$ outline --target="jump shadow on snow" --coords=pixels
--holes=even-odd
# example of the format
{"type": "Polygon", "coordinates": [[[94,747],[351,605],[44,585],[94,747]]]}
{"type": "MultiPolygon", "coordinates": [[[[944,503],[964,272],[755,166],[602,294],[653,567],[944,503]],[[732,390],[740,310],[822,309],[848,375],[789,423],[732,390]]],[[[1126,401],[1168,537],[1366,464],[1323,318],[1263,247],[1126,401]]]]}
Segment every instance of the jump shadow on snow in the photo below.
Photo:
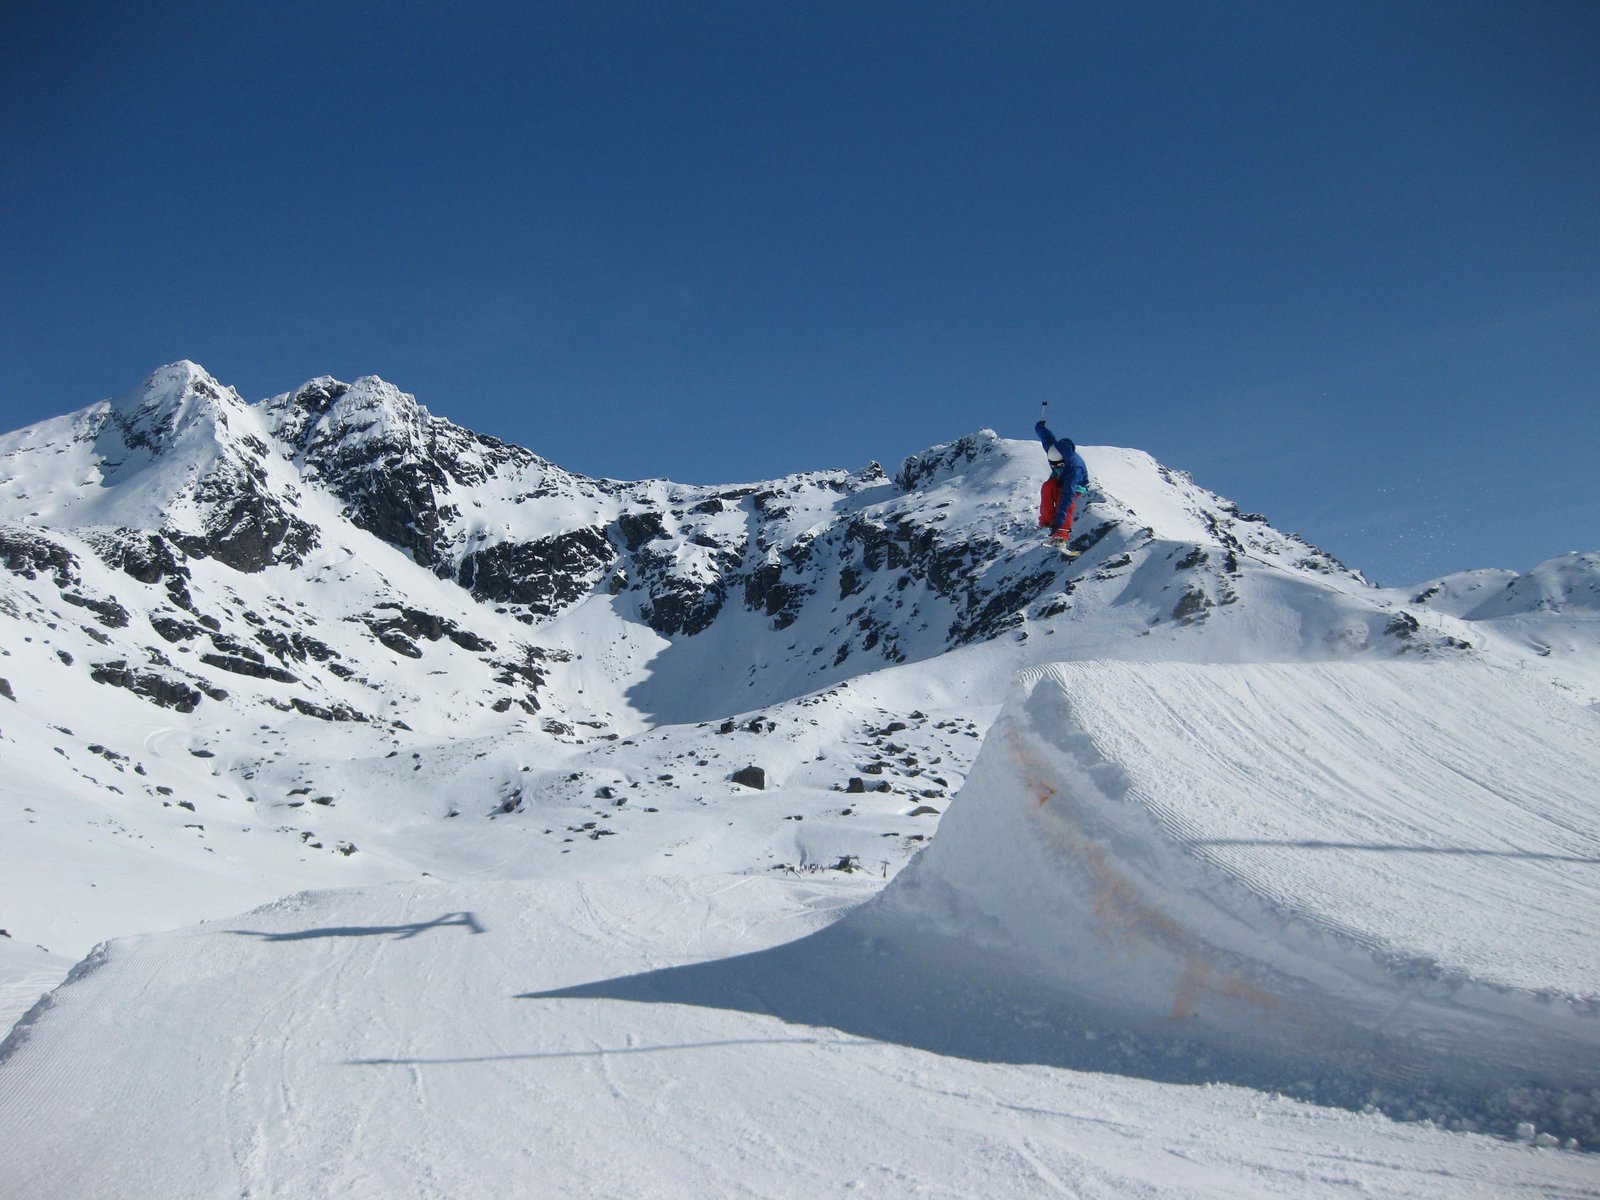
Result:
{"type": "MultiPolygon", "coordinates": [[[[1220,1078],[1216,1053],[1191,1047],[1187,1056],[1173,1053],[1173,1044],[1156,1045],[1125,1035],[1109,1012],[1098,1021],[1075,999],[1030,976],[1014,961],[990,954],[968,942],[896,928],[892,937],[881,937],[848,918],[799,941],[744,955],[516,996],[520,1000],[606,999],[651,1004],[677,1004],[766,1015],[792,1025],[835,1029],[853,1036],[981,1062],[1039,1065],[1114,1073],[1173,1082],[1200,1083],[1220,1078]]],[[[1243,1082],[1249,1068],[1243,1063],[1221,1071],[1231,1082],[1243,1082]]]]}
{"type": "Polygon", "coordinates": [[[1298,1055],[1274,1057],[1249,1044],[1228,1048],[1173,1036],[1171,1030],[1133,1025],[1125,1012],[1095,1008],[1017,960],[960,939],[897,925],[888,929],[851,917],[789,944],[744,955],[516,996],[519,1000],[546,1002],[577,999],[684,1005],[765,1015],[795,1026],[833,1029],[852,1036],[979,1062],[1045,1066],[1178,1084],[1228,1084],[1283,1094],[1318,1104],[1358,1110],[1371,1106],[1398,1118],[1470,1123],[1478,1129],[1509,1134],[1524,1119],[1590,1147],[1600,1144],[1600,1094],[1588,1097],[1505,1083],[1490,1089],[1437,1077],[1403,1052],[1394,1063],[1384,1058],[1390,1048],[1353,1038],[1343,1057],[1315,1064],[1298,1055]]]}
{"type": "Polygon", "coordinates": [[[473,912],[454,912],[444,914],[430,921],[397,925],[360,927],[356,926],[329,927],[287,932],[275,932],[244,930],[228,930],[224,932],[242,936],[252,936],[268,942],[279,942],[331,938],[380,937],[389,936],[399,940],[411,938],[427,931],[453,926],[464,926],[475,935],[486,931],[473,912]]]}

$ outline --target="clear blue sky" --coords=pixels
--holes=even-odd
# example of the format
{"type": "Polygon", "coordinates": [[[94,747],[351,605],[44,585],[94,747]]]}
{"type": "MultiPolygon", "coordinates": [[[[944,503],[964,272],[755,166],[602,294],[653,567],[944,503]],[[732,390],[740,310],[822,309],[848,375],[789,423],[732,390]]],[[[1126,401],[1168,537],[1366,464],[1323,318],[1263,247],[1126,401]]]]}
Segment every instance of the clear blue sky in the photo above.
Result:
{"type": "Polygon", "coordinates": [[[985,426],[1026,438],[1045,398],[1058,429],[1086,444],[1134,445],[1389,584],[1477,566],[1527,567],[1569,549],[1600,550],[1600,5],[1590,0],[1173,3],[707,2],[185,4],[7,0],[0,10],[0,421],[8,429],[131,389],[156,365],[187,356],[256,401],[318,375],[382,374],[443,416],[590,474],[728,483],[901,456],[985,426]]]}

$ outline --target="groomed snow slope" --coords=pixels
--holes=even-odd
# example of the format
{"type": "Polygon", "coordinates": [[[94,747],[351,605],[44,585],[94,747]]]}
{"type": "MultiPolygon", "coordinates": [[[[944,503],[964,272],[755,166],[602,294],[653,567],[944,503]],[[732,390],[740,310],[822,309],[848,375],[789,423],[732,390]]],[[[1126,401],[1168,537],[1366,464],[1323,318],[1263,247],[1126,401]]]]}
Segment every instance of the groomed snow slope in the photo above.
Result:
{"type": "Polygon", "coordinates": [[[1600,1080],[1600,810],[1600,720],[1544,684],[1473,664],[1061,664],[1034,672],[993,729],[936,839],[857,920],[888,936],[904,925],[975,942],[1087,1017],[1136,1036],[1178,1037],[1207,1047],[1214,1069],[1235,1080],[1320,1080],[1323,1090],[1400,1089],[1476,1102],[1513,1084],[1589,1093],[1564,1099],[1568,1109],[1593,1103],[1600,1080]]]}
{"type": "Polygon", "coordinates": [[[929,1051],[915,1036],[932,998],[924,975],[872,974],[868,961],[813,933],[862,889],[774,878],[709,877],[549,883],[403,884],[296,896],[230,922],[111,943],[81,966],[0,1069],[0,1194],[44,1198],[184,1196],[364,1200],[422,1197],[931,1197],[1203,1198],[1210,1200],[1487,1200],[1600,1197],[1592,1157],[1303,1103],[1230,1085],[1202,1088],[929,1051]],[[635,1004],[578,982],[628,972],[718,980],[722,986],[705,1004],[635,1004]],[[824,994],[907,1034],[877,1038],[771,1015],[768,1001],[810,1003],[824,994]],[[760,981],[748,964],[773,968],[760,981]]]}

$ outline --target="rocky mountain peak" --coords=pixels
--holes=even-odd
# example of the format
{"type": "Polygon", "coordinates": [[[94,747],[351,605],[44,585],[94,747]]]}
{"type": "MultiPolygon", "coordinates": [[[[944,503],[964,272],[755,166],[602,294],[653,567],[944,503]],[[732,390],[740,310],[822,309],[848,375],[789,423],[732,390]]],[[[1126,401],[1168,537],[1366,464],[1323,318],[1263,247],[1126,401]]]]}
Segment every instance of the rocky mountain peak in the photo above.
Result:
{"type": "Polygon", "coordinates": [[[213,435],[228,428],[230,416],[246,408],[245,401],[232,389],[222,385],[200,366],[185,359],[156,369],[138,389],[109,401],[108,419],[128,448],[145,450],[154,455],[167,452],[188,434],[213,435]]]}
{"type": "Polygon", "coordinates": [[[1002,451],[1002,442],[995,430],[984,428],[956,440],[907,457],[902,463],[894,478],[895,486],[906,492],[926,487],[987,460],[992,462],[1002,451]]]}
{"type": "Polygon", "coordinates": [[[324,375],[307,382],[297,390],[265,402],[263,409],[276,437],[293,453],[302,453],[314,460],[329,460],[338,463],[384,455],[415,455],[428,453],[431,416],[414,397],[377,376],[363,376],[350,385],[324,375]]]}

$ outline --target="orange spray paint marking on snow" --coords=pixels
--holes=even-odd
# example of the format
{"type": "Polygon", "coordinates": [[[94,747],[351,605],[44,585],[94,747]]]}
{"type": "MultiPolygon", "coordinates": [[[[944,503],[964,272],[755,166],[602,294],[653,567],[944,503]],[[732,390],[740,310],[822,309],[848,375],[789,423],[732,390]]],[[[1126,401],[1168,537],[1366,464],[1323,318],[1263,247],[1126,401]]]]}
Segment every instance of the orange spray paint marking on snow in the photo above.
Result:
{"type": "MultiPolygon", "coordinates": [[[[1164,911],[1146,900],[1136,882],[1109,862],[1104,847],[1083,837],[1071,821],[1071,804],[1061,804],[1050,809],[1056,820],[1044,826],[1055,842],[1081,862],[1091,895],[1091,910],[1099,923],[1100,935],[1109,948],[1135,951],[1147,947],[1158,948],[1176,959],[1180,971],[1169,1015],[1175,1020],[1193,1016],[1199,1003],[1208,993],[1270,1012],[1277,1007],[1277,998],[1228,973],[1220,971],[1207,959],[1197,938],[1164,911]]],[[[1007,738],[1007,746],[1038,812],[1061,794],[1048,779],[1047,770],[1024,740],[1013,731],[1007,738]]]]}

